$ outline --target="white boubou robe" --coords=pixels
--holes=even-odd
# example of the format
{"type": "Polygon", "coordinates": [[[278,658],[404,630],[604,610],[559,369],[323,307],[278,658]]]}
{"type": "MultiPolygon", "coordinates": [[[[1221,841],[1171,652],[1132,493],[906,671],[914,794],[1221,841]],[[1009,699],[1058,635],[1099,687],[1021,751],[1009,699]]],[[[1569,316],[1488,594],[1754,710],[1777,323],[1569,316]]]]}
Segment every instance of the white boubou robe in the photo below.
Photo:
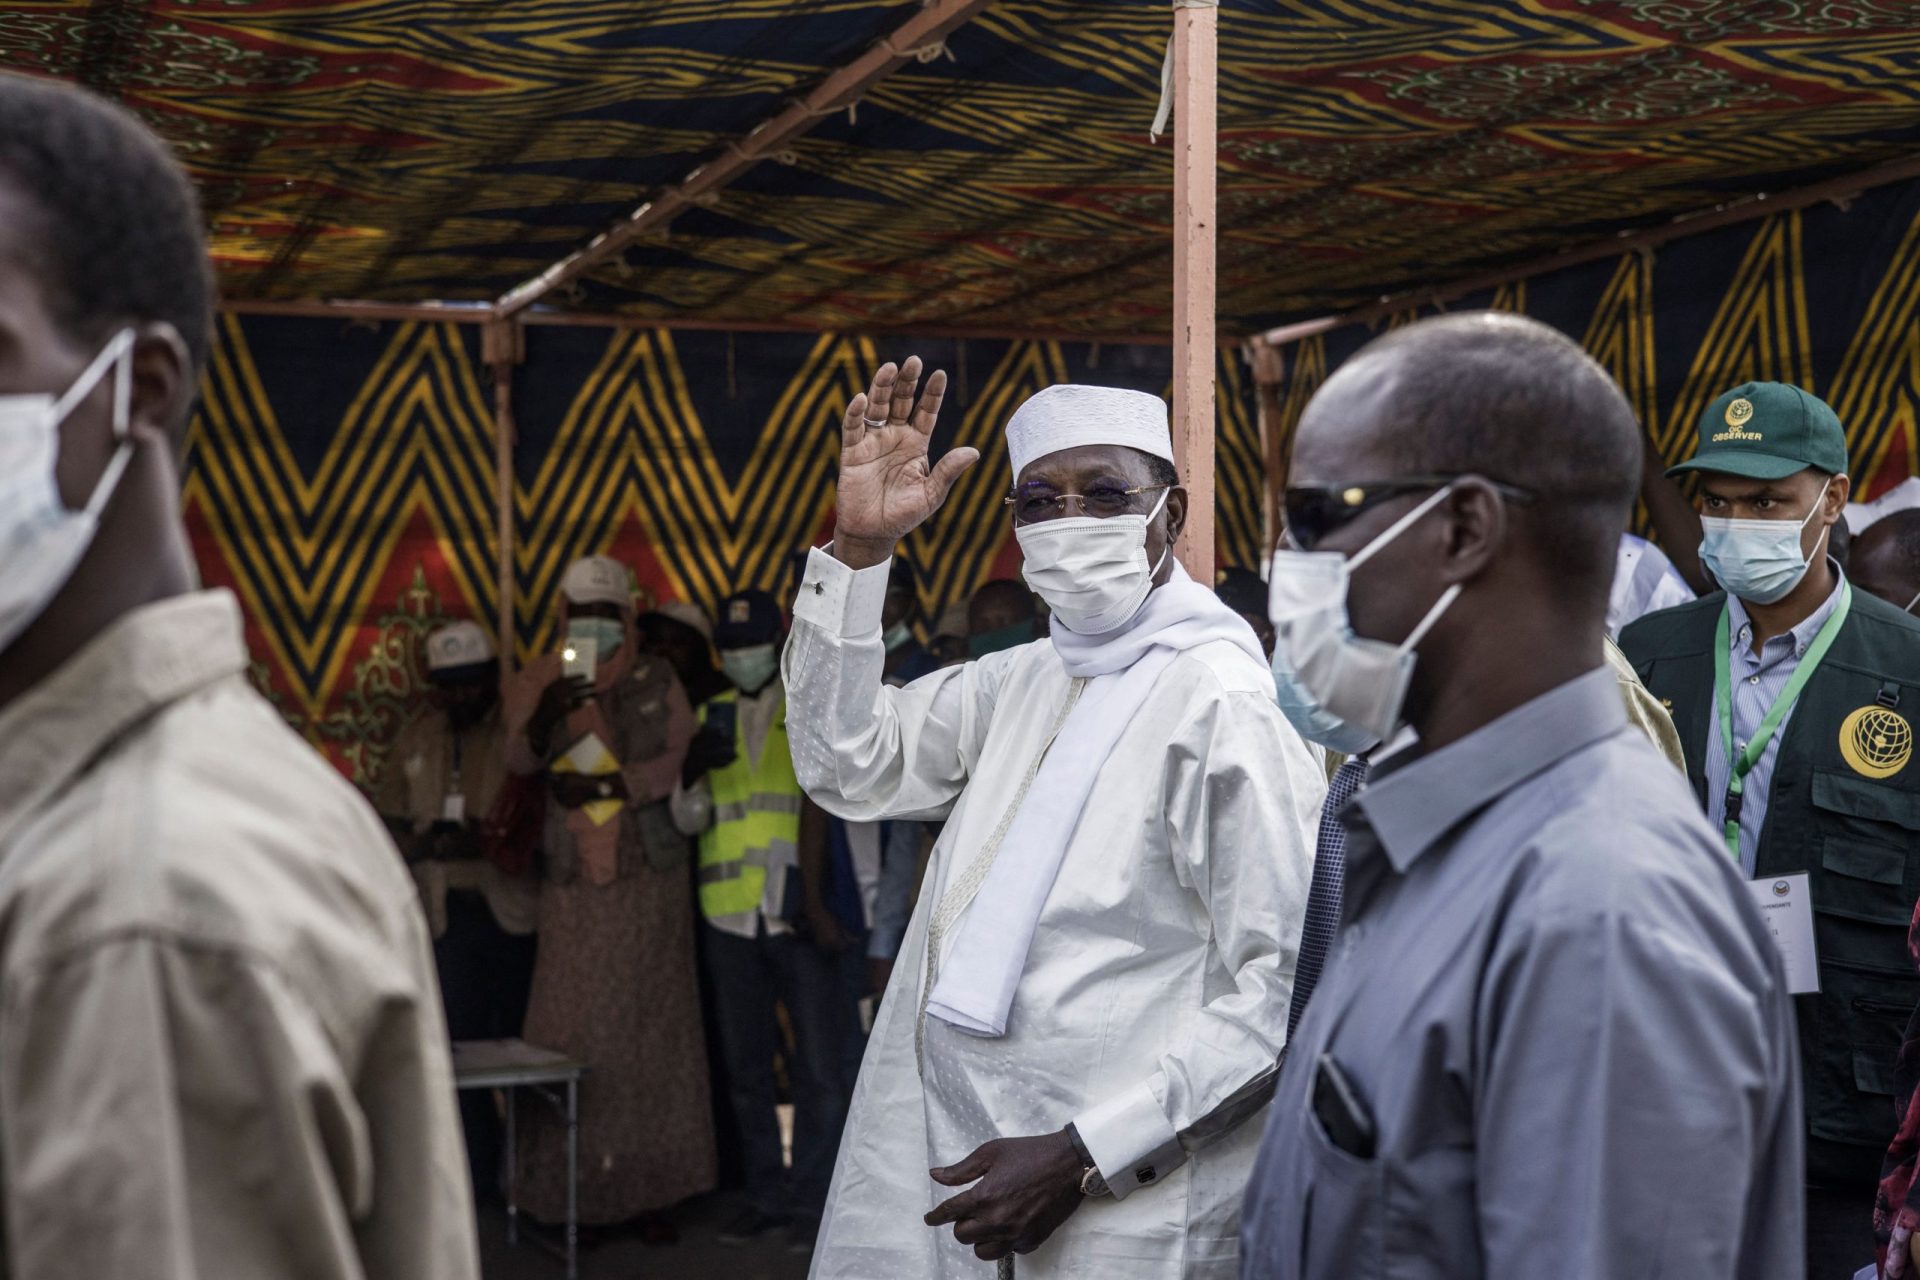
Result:
{"type": "MultiPolygon", "coordinates": [[[[1021,1280],[1082,1275],[1227,1280],[1237,1275],[1239,1210],[1283,1038],[1325,778],[1321,762],[1277,712],[1269,673],[1240,646],[1215,640],[1181,652],[1163,667],[1100,767],[1038,918],[1001,1036],[970,1035],[924,1012],[930,917],[974,854],[989,844],[1060,713],[1072,683],[1053,643],[1045,640],[928,676],[903,689],[884,687],[880,620],[888,568],[854,571],[816,551],[807,569],[785,658],[791,743],[800,779],[821,807],[848,820],[947,819],[861,1070],[811,1274],[817,1280],[991,1277],[996,1269],[922,1216],[957,1191],[928,1177],[991,1139],[1053,1133],[1073,1121],[1115,1195],[1086,1201],[1043,1247],[1017,1261],[1021,1280]]],[[[977,920],[970,907],[943,935],[943,957],[977,920]]]]}

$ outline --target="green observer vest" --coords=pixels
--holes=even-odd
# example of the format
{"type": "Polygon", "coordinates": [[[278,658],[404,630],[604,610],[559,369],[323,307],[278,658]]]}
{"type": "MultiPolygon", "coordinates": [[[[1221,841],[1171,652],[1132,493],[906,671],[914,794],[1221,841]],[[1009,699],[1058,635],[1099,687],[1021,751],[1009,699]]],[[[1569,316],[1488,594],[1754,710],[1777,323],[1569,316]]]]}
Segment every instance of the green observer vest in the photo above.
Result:
{"type": "MultiPolygon", "coordinates": [[[[1856,588],[1850,615],[1783,728],[1755,864],[1758,878],[1806,871],[1810,876],[1821,991],[1796,997],[1811,1181],[1827,1187],[1871,1188],[1895,1126],[1892,1072],[1906,1026],[1920,1002],[1920,982],[1906,944],[1920,889],[1920,763],[1913,762],[1915,717],[1920,715],[1920,621],[1856,588]]],[[[1682,738],[1694,793],[1706,804],[1705,760],[1715,726],[1713,642],[1724,594],[1647,616],[1625,629],[1619,642],[1647,688],[1666,705],[1682,738]]]]}
{"type": "Polygon", "coordinates": [[[757,766],[751,762],[737,719],[738,692],[729,691],[716,696],[703,706],[702,722],[711,722],[718,707],[734,709],[736,758],[730,764],[707,775],[714,807],[712,824],[701,837],[698,864],[699,899],[703,913],[709,921],[751,923],[762,902],[769,869],[797,866],[802,794],[791,759],[783,706],[768,731],[757,766]]]}

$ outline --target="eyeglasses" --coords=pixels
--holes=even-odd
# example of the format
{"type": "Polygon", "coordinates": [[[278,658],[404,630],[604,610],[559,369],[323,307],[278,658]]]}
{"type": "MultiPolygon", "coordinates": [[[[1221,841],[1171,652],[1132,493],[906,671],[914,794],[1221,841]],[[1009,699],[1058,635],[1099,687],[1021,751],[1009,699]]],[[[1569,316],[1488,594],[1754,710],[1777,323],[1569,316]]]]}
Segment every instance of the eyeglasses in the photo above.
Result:
{"type": "MultiPolygon", "coordinates": [[[[1288,488],[1283,495],[1286,534],[1292,546],[1303,551],[1312,550],[1317,543],[1370,509],[1396,497],[1443,488],[1471,473],[1413,475],[1391,480],[1353,484],[1288,488]]],[[[1533,501],[1536,495],[1525,489],[1492,480],[1488,481],[1505,500],[1522,504],[1533,501]]]]}
{"type": "Polygon", "coordinates": [[[1138,514],[1136,499],[1141,495],[1174,487],[1165,483],[1125,488],[1112,484],[1096,483],[1083,494],[1054,492],[1050,487],[1034,484],[1015,489],[1003,499],[1003,504],[1011,508],[1016,525],[1026,525],[1066,516],[1071,504],[1077,504],[1081,514],[1102,519],[1129,514],[1138,514]]]}

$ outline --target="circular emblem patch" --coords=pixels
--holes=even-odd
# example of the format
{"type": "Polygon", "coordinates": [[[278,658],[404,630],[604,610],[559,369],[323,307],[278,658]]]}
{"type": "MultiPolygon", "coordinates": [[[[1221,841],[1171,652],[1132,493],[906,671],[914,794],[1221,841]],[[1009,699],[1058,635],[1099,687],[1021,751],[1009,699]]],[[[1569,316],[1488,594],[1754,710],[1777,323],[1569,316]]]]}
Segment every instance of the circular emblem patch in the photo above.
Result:
{"type": "Polygon", "coordinates": [[[1744,398],[1735,398],[1728,406],[1725,412],[1725,419],[1728,425],[1738,427],[1750,420],[1753,414],[1753,407],[1750,401],[1744,398]]]}
{"type": "Polygon", "coordinates": [[[1788,895],[1790,891],[1790,886],[1788,882],[1784,880],[1776,880],[1772,886],[1772,891],[1774,895],[1783,897],[1788,895]]]}
{"type": "Polygon", "coordinates": [[[1862,707],[1851,713],[1842,724],[1839,734],[1839,745],[1843,758],[1852,769],[1866,777],[1877,779],[1891,777],[1907,765],[1913,752],[1913,732],[1908,722],[1891,710],[1875,705],[1862,707]]]}

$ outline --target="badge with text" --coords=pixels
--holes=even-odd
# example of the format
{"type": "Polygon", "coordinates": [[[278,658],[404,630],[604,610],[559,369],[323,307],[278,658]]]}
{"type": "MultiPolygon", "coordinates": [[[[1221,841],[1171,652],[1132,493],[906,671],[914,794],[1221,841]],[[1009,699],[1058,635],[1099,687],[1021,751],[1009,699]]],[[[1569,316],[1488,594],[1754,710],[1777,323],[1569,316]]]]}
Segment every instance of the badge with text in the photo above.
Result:
{"type": "Polygon", "coordinates": [[[1748,882],[1754,901],[1782,957],[1790,992],[1800,994],[1818,992],[1819,984],[1809,877],[1805,872],[1792,875],[1762,878],[1748,882]]]}
{"type": "Polygon", "coordinates": [[[1870,779],[1884,779],[1898,773],[1909,763],[1913,749],[1913,731],[1908,721],[1892,710],[1878,704],[1859,707],[1845,718],[1839,732],[1839,745],[1843,760],[1856,772],[1870,779]]]}

